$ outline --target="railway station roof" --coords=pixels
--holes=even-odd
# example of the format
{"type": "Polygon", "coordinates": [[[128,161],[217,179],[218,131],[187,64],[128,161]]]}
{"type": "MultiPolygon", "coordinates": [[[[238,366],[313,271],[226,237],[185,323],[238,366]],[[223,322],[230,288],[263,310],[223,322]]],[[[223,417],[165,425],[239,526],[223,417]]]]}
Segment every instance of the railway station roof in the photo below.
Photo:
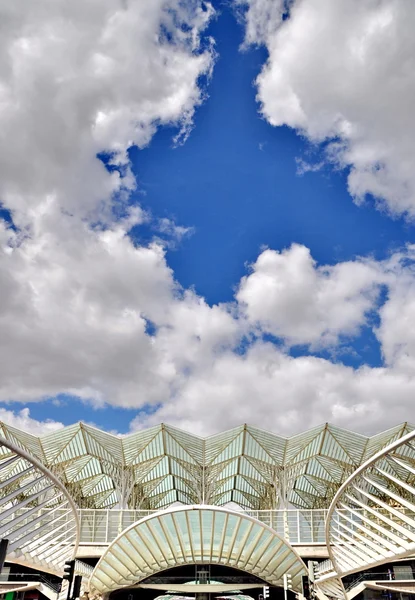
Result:
{"type": "MultiPolygon", "coordinates": [[[[288,438],[247,424],[204,438],[164,424],[124,436],[117,436],[83,423],[78,423],[39,437],[0,422],[0,436],[12,442],[39,460],[62,480],[77,505],[86,508],[104,508],[163,509],[176,503],[188,505],[203,504],[222,506],[232,502],[246,509],[256,510],[278,508],[283,500],[287,506],[301,508],[327,508],[338,488],[355,469],[381,449],[414,429],[412,425],[405,423],[372,436],[365,436],[328,424],[316,427],[288,438]]],[[[7,458],[7,450],[3,449],[3,459],[7,458]]]]}

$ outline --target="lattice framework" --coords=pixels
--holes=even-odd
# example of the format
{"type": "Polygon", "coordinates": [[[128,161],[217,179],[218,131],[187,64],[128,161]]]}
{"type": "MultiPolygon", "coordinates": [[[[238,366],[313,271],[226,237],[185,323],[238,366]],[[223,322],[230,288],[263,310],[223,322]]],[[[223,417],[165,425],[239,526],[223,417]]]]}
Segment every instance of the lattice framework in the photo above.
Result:
{"type": "Polygon", "coordinates": [[[407,423],[372,437],[368,437],[326,424],[290,438],[286,438],[246,425],[206,438],[196,436],[167,425],[162,425],[134,433],[121,438],[82,423],[67,427],[40,438],[0,423],[0,434],[39,459],[47,467],[58,473],[77,505],[84,508],[109,508],[115,506],[138,509],[162,509],[176,502],[187,504],[202,503],[220,505],[234,502],[246,509],[269,509],[287,506],[302,508],[327,508],[339,487],[354,470],[383,447],[414,429],[407,423]]]}

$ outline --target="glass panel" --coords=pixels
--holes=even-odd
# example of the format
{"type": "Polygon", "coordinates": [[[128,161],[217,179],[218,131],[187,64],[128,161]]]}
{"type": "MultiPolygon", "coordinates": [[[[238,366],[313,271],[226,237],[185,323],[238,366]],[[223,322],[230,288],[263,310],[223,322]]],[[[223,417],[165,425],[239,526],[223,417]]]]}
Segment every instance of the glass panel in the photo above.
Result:
{"type": "Polygon", "coordinates": [[[246,519],[242,519],[240,525],[234,545],[231,551],[231,555],[229,559],[230,562],[234,562],[239,554],[243,541],[252,522],[246,519]]]}
{"type": "Polygon", "coordinates": [[[151,555],[150,563],[156,568],[158,561],[162,559],[160,555],[160,551],[157,546],[156,546],[152,537],[149,533],[145,528],[143,524],[137,530],[138,535],[139,533],[139,538],[141,538],[140,543],[140,550],[142,547],[146,548],[147,554],[151,555]]]}
{"type": "Polygon", "coordinates": [[[228,560],[228,553],[230,549],[230,544],[234,533],[238,523],[240,519],[240,517],[231,514],[228,519],[225,536],[223,548],[222,555],[225,560],[228,560]]]}
{"type": "Polygon", "coordinates": [[[267,545],[271,536],[273,537],[272,541],[266,549],[264,545],[262,545],[256,548],[253,554],[254,560],[254,564],[259,557],[261,564],[265,565],[270,562],[273,556],[278,550],[281,544],[280,540],[279,540],[271,535],[270,533],[266,541],[267,545]]]}
{"type": "Polygon", "coordinates": [[[248,537],[248,539],[243,549],[241,556],[241,562],[243,563],[247,562],[249,558],[253,548],[253,544],[254,540],[258,540],[259,536],[263,534],[264,531],[261,526],[255,523],[248,537]]]}
{"type": "Polygon", "coordinates": [[[192,546],[193,546],[194,559],[197,561],[202,561],[201,546],[201,539],[200,530],[201,524],[200,519],[200,515],[199,511],[189,511],[187,514],[188,516],[192,546]]]}
{"type": "Polygon", "coordinates": [[[225,513],[217,512],[215,516],[214,535],[213,543],[213,547],[212,558],[218,559],[219,548],[223,533],[225,518],[225,513]]]}
{"type": "Polygon", "coordinates": [[[168,561],[174,562],[175,558],[169,543],[166,539],[158,518],[156,518],[151,521],[151,526],[154,536],[157,540],[158,545],[160,546],[163,554],[168,561]]]}
{"type": "Polygon", "coordinates": [[[186,515],[183,511],[178,513],[174,513],[172,516],[177,526],[177,528],[182,539],[182,542],[184,547],[185,555],[188,561],[191,561],[192,557],[191,546],[190,541],[186,519],[186,515]]]}
{"type": "Polygon", "coordinates": [[[201,514],[202,520],[202,543],[203,551],[202,560],[206,561],[210,559],[212,535],[213,515],[213,511],[208,510],[204,510],[201,514]]]}

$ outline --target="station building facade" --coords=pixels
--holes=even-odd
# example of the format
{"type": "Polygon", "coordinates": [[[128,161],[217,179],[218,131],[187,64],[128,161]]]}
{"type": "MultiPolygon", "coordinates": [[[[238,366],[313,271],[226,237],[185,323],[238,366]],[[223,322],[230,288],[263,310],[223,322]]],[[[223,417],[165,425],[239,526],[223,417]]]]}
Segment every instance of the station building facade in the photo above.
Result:
{"type": "Polygon", "coordinates": [[[369,437],[326,424],[289,438],[246,425],[203,439],[165,424],[120,438],[82,423],[39,437],[0,423],[0,535],[5,553],[0,580],[0,594],[7,600],[74,597],[164,600],[193,599],[247,600],[269,594],[271,599],[291,595],[351,600],[355,597],[403,600],[415,593],[415,428],[407,423],[369,437]],[[62,576],[69,560],[80,587],[70,589],[62,576]]]}

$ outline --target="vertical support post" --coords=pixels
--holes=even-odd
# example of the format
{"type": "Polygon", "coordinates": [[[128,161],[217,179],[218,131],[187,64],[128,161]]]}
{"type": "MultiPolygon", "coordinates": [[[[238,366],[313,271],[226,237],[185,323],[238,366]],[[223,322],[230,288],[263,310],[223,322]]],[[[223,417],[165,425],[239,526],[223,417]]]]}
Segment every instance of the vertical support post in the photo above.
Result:
{"type": "Polygon", "coordinates": [[[288,541],[292,541],[290,539],[290,533],[288,519],[288,513],[287,508],[284,508],[283,512],[284,524],[284,536],[288,541]]]}
{"type": "Polygon", "coordinates": [[[122,522],[123,514],[122,516],[123,510],[121,509],[119,509],[118,522],[118,534],[120,534],[123,530],[122,522]]]}
{"type": "Polygon", "coordinates": [[[6,558],[8,548],[9,540],[4,538],[0,540],[0,574],[1,574],[6,558]]]}
{"type": "Polygon", "coordinates": [[[314,538],[314,523],[313,510],[310,510],[310,518],[311,536],[311,543],[314,543],[315,539],[314,538]]]}
{"type": "Polygon", "coordinates": [[[112,541],[110,540],[109,539],[109,511],[107,508],[106,513],[106,543],[110,543],[112,541]]]}
{"type": "Polygon", "coordinates": [[[96,516],[96,512],[97,511],[93,510],[93,514],[92,531],[92,537],[91,542],[96,543],[97,533],[96,516]]]}
{"type": "Polygon", "coordinates": [[[202,505],[206,504],[205,503],[205,465],[203,465],[202,468],[202,505]]]}
{"type": "Polygon", "coordinates": [[[284,466],[280,472],[281,477],[279,484],[279,492],[280,496],[279,501],[279,505],[282,506],[283,512],[283,534],[284,538],[290,541],[290,532],[288,520],[288,514],[287,510],[288,500],[287,487],[286,474],[286,470],[284,466]]]}

